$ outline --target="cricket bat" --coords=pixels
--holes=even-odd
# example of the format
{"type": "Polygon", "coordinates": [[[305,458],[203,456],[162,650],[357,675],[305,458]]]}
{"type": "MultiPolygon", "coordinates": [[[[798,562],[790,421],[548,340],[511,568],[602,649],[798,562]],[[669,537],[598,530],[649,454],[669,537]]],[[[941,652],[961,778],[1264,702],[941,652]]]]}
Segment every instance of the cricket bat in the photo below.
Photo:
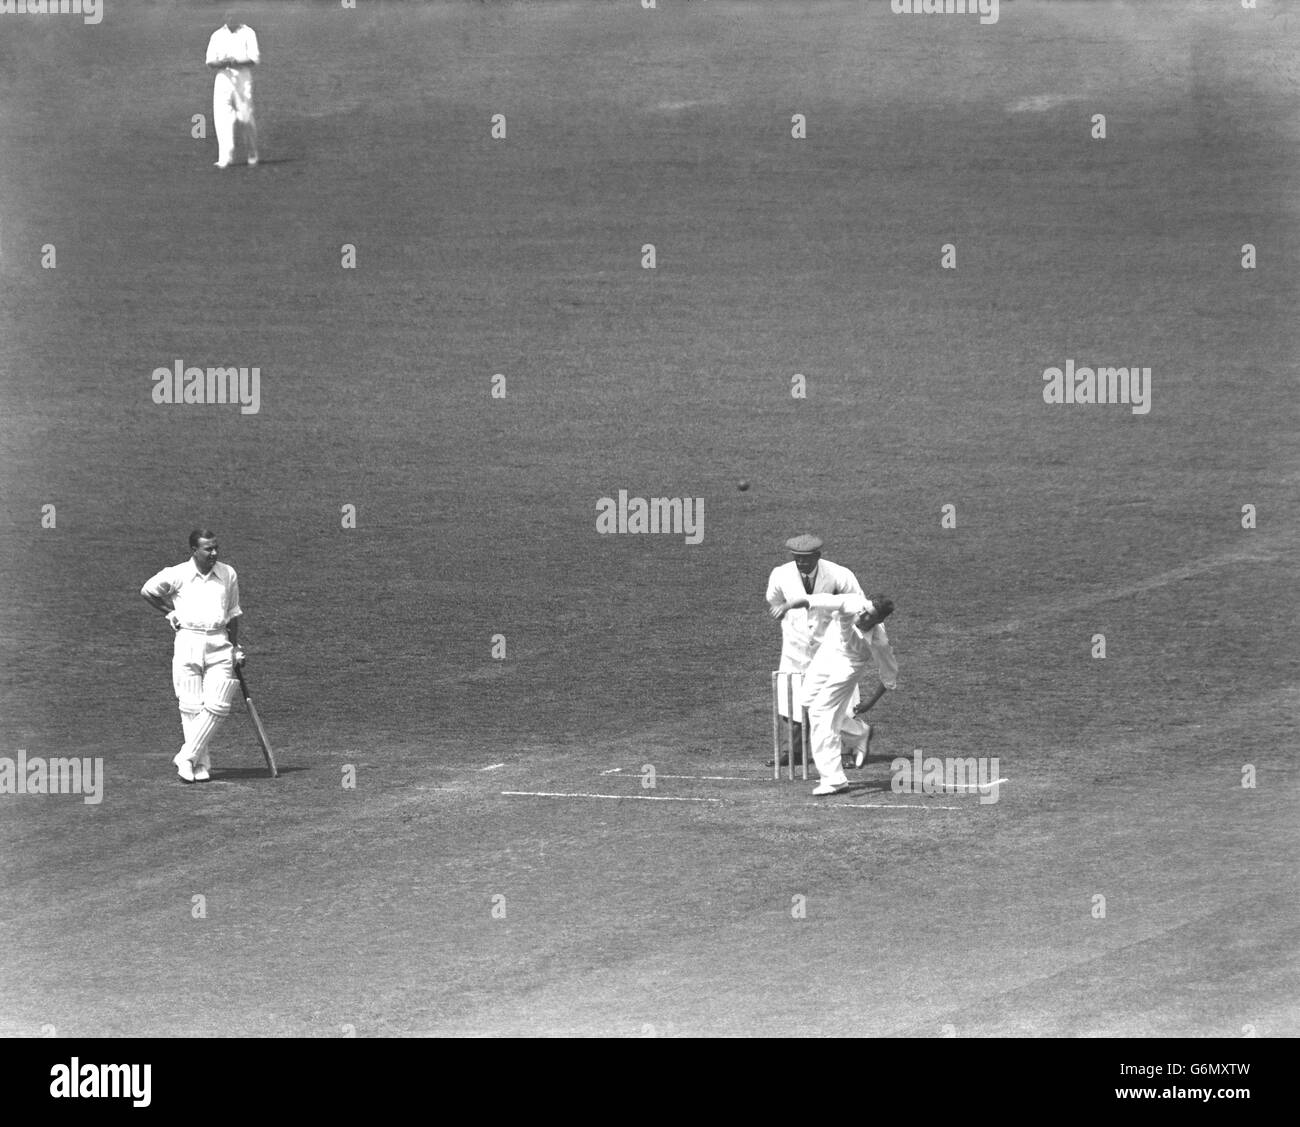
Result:
{"type": "Polygon", "coordinates": [[[248,689],[242,667],[236,664],[235,673],[249,714],[253,722],[263,755],[269,769],[272,778],[278,777],[278,771],[270,742],[248,689]]]}

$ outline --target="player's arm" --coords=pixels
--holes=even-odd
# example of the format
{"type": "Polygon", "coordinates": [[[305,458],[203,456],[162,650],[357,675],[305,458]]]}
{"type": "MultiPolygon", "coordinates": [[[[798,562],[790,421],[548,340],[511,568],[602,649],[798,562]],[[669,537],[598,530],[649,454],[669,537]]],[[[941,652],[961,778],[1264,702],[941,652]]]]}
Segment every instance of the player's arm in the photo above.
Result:
{"type": "Polygon", "coordinates": [[[806,608],[810,605],[808,596],[801,596],[796,598],[776,603],[770,607],[770,613],[773,619],[781,620],[788,611],[796,609],[806,608]]]}
{"type": "Polygon", "coordinates": [[[151,578],[141,589],[141,595],[153,608],[166,617],[170,626],[175,630],[179,629],[179,621],[175,614],[173,597],[174,593],[163,572],[151,578]]]}
{"type": "Polygon", "coordinates": [[[778,573],[778,569],[774,569],[770,575],[765,597],[766,601],[770,608],[775,608],[783,603],[783,591],[778,573]]]}
{"type": "Polygon", "coordinates": [[[878,682],[875,692],[869,699],[861,701],[854,709],[854,715],[856,716],[866,712],[874,706],[877,702],[888,690],[886,685],[882,682],[878,682]]]}
{"type": "Polygon", "coordinates": [[[238,640],[239,626],[242,615],[242,610],[240,602],[237,574],[232,567],[229,574],[229,583],[227,597],[228,616],[226,624],[226,632],[234,652],[234,660],[236,664],[242,665],[245,659],[243,650],[239,647],[238,640]]]}
{"type": "MultiPolygon", "coordinates": [[[[867,711],[887,692],[898,688],[899,665],[883,626],[879,622],[865,634],[874,662],[879,681],[873,696],[859,704],[854,711],[855,716],[867,711]]],[[[874,600],[873,615],[879,615],[887,607],[892,611],[892,601],[885,596],[875,595],[874,600]]]]}
{"type": "Polygon", "coordinates": [[[162,597],[142,590],[141,594],[149,604],[162,614],[166,615],[170,613],[172,608],[168,601],[162,597]]]}
{"type": "Polygon", "coordinates": [[[844,614],[857,614],[871,605],[861,594],[847,594],[815,593],[804,597],[803,604],[814,610],[821,610],[844,614]]]}

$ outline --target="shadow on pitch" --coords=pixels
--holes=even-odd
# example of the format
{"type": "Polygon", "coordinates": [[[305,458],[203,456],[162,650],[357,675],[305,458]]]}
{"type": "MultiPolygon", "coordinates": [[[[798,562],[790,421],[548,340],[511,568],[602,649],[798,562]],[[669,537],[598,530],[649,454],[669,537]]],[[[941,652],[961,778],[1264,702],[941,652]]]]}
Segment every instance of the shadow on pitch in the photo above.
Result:
{"type": "MultiPolygon", "coordinates": [[[[249,780],[255,780],[259,779],[271,782],[277,781],[271,777],[266,767],[254,768],[233,768],[213,770],[210,781],[215,782],[249,780]]],[[[279,766],[278,770],[280,777],[310,770],[305,767],[289,767],[279,766]]]]}

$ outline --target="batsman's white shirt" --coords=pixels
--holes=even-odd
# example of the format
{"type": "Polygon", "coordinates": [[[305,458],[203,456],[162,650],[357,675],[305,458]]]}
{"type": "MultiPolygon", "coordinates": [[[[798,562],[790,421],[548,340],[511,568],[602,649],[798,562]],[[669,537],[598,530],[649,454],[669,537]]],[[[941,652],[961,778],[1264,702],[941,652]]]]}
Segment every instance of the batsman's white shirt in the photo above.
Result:
{"type": "Polygon", "coordinates": [[[205,61],[208,66],[228,58],[240,63],[259,64],[260,58],[256,36],[252,28],[243,24],[233,32],[223,25],[212,34],[209,42],[205,61]]]}
{"type": "Polygon", "coordinates": [[[216,562],[205,576],[191,559],[181,564],[163,569],[147,581],[141,589],[141,594],[170,600],[183,628],[198,630],[217,630],[225,627],[230,620],[241,615],[237,575],[233,568],[221,562],[216,562]]]}
{"type": "Polygon", "coordinates": [[[810,608],[827,613],[833,622],[813,660],[809,673],[834,666],[844,670],[851,666],[856,676],[873,660],[882,684],[891,690],[897,687],[898,665],[883,624],[879,624],[865,634],[855,625],[858,616],[873,609],[872,602],[861,594],[836,595],[815,593],[807,596],[810,608]]]}
{"type": "MultiPolygon", "coordinates": [[[[788,612],[782,620],[782,648],[779,671],[804,672],[822,642],[834,617],[829,611],[812,606],[807,610],[799,609],[788,612]]],[[[813,587],[814,594],[846,595],[851,594],[862,595],[862,590],[852,570],[826,559],[819,559],[813,587]]],[[[767,603],[773,607],[807,595],[796,563],[792,560],[774,569],[770,574],[766,596],[767,603]]]]}

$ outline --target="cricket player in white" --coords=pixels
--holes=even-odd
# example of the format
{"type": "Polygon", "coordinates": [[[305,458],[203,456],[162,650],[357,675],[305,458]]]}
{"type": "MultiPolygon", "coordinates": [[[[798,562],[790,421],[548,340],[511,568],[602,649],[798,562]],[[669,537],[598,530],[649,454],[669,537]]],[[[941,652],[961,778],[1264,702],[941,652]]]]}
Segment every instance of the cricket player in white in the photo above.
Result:
{"type": "Polygon", "coordinates": [[[173,759],[182,781],[201,782],[211,778],[208,746],[218,726],[230,712],[237,685],[233,665],[244,663],[244,654],[237,644],[240,609],[237,575],[234,569],[217,561],[218,543],[211,530],[199,529],[190,534],[191,559],[181,564],[161,570],[144,584],[140,593],[151,605],[165,615],[175,634],[172,671],[174,690],[178,700],[185,740],[180,751],[173,759]]]}
{"type": "Polygon", "coordinates": [[[874,664],[880,683],[872,702],[897,685],[898,666],[882,622],[864,633],[859,624],[875,610],[873,602],[860,593],[841,595],[808,593],[771,608],[772,617],[782,620],[790,611],[802,608],[830,613],[833,623],[809,665],[805,678],[804,699],[809,712],[813,756],[821,781],[812,794],[822,796],[841,792],[849,786],[842,765],[843,747],[840,732],[863,674],[874,664]]]}
{"type": "Polygon", "coordinates": [[[255,167],[259,160],[253,102],[252,67],[260,62],[257,39],[253,29],[243,24],[234,10],[226,13],[225,24],[212,34],[207,48],[206,65],[216,71],[213,95],[213,116],[219,151],[216,167],[227,168],[233,160],[236,122],[243,126],[248,164],[255,167]]]}
{"type": "MultiPolygon", "coordinates": [[[[863,594],[858,580],[851,570],[821,557],[822,539],[805,534],[789,539],[784,546],[792,553],[792,560],[773,569],[769,577],[765,601],[773,608],[806,594],[863,594]]],[[[824,609],[788,613],[781,619],[782,647],[778,673],[798,675],[795,682],[796,726],[802,712],[804,676],[832,621],[832,614],[824,609]]],[[[842,744],[854,752],[864,750],[870,734],[869,725],[848,714],[843,723],[842,744]]],[[[778,678],[778,712],[785,724],[792,724],[783,678],[778,678]]],[[[805,732],[795,745],[801,759],[808,740],[805,732]]],[[[856,687],[849,703],[850,710],[858,701],[856,687]]]]}

